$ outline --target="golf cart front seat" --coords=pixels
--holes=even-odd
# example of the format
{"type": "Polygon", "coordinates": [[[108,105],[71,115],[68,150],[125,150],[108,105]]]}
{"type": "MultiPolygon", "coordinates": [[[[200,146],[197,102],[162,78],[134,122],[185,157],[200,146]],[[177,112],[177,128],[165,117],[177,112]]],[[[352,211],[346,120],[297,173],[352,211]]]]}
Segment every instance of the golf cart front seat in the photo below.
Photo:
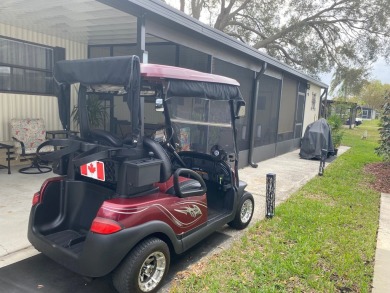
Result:
{"type": "Polygon", "coordinates": [[[145,147],[149,150],[153,152],[155,157],[163,161],[160,170],[160,181],[156,184],[159,188],[161,192],[168,194],[175,195],[182,198],[192,196],[201,195],[205,194],[207,190],[205,182],[199,174],[190,169],[180,168],[173,172],[172,164],[170,158],[164,149],[160,144],[153,140],[149,138],[145,137],[143,142],[145,147]],[[181,175],[187,175],[186,177],[182,177],[181,175]]]}

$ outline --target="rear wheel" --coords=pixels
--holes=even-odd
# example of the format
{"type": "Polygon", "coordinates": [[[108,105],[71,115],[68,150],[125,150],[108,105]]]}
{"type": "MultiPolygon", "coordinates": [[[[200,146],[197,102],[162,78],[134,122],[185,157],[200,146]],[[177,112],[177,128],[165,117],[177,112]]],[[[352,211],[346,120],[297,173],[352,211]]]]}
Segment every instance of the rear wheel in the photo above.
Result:
{"type": "Polygon", "coordinates": [[[170,258],[169,248],[165,242],[157,238],[148,238],[138,244],[124,260],[120,266],[115,271],[113,275],[113,281],[114,287],[121,293],[138,292],[156,292],[160,288],[169,268],[170,258]]]}
{"type": "Polygon", "coordinates": [[[232,227],[239,230],[246,228],[249,224],[252,218],[254,211],[254,199],[251,193],[245,193],[241,199],[240,200],[239,206],[236,213],[234,220],[227,224],[232,227]]]}

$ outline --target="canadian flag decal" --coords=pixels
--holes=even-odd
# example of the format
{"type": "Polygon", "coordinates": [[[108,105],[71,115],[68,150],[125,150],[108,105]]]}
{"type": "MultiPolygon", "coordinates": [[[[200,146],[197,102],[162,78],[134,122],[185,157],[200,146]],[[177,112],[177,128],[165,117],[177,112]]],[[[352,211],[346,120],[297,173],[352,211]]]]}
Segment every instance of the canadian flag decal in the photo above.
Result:
{"type": "Polygon", "coordinates": [[[104,163],[99,161],[94,161],[87,164],[80,166],[80,171],[81,175],[95,179],[102,181],[105,181],[105,174],[104,167],[104,163]]]}

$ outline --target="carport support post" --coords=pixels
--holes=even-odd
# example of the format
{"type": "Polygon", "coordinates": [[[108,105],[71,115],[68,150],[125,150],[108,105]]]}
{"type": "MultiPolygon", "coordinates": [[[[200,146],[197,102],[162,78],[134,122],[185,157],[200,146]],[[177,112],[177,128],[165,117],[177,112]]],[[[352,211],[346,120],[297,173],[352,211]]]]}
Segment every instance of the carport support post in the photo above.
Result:
{"type": "Polygon", "coordinates": [[[327,149],[322,149],[321,152],[321,157],[319,171],[318,175],[321,176],[323,175],[325,166],[325,161],[327,157],[328,151],[327,149]]]}
{"type": "Polygon", "coordinates": [[[276,174],[270,173],[269,172],[266,176],[266,218],[271,218],[274,216],[275,212],[275,199],[276,179],[276,174]]]}
{"type": "Polygon", "coordinates": [[[137,17],[137,50],[139,58],[140,56],[141,63],[148,63],[148,54],[146,50],[146,37],[145,18],[145,14],[143,14],[137,17]]]}

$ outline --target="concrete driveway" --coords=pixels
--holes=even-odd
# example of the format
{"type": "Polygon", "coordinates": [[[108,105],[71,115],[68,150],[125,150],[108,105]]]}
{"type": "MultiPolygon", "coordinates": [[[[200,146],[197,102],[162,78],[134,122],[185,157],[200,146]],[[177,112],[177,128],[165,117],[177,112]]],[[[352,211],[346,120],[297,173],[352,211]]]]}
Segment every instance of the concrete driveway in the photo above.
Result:
{"type": "MultiPolygon", "coordinates": [[[[21,174],[14,168],[11,175],[6,174],[6,170],[0,170],[0,255],[0,281],[10,290],[15,287],[16,292],[42,291],[39,285],[44,282],[47,293],[54,289],[58,292],[110,292],[112,288],[107,278],[96,279],[91,283],[86,281],[81,277],[67,271],[63,268],[37,252],[29,243],[27,239],[27,226],[32,197],[45,179],[56,175],[51,173],[36,175],[29,175],[21,174]],[[37,266],[45,267],[46,277],[42,280],[42,274],[37,273],[37,266]],[[21,280],[19,276],[27,274],[31,277],[21,280]]],[[[253,194],[255,199],[255,213],[251,225],[265,216],[266,173],[276,173],[276,203],[278,204],[284,201],[293,193],[318,174],[319,160],[304,160],[299,158],[299,149],[289,153],[259,163],[258,168],[247,167],[239,171],[240,179],[248,183],[247,190],[253,194]]],[[[232,242],[240,237],[245,231],[238,231],[226,226],[181,256],[176,257],[173,261],[166,283],[160,292],[168,292],[170,282],[174,279],[177,273],[188,268],[192,265],[213,255],[230,246],[232,242]]],[[[339,150],[339,156],[349,149],[342,146],[339,150]]],[[[332,157],[327,160],[326,166],[336,158],[332,157]]]]}

